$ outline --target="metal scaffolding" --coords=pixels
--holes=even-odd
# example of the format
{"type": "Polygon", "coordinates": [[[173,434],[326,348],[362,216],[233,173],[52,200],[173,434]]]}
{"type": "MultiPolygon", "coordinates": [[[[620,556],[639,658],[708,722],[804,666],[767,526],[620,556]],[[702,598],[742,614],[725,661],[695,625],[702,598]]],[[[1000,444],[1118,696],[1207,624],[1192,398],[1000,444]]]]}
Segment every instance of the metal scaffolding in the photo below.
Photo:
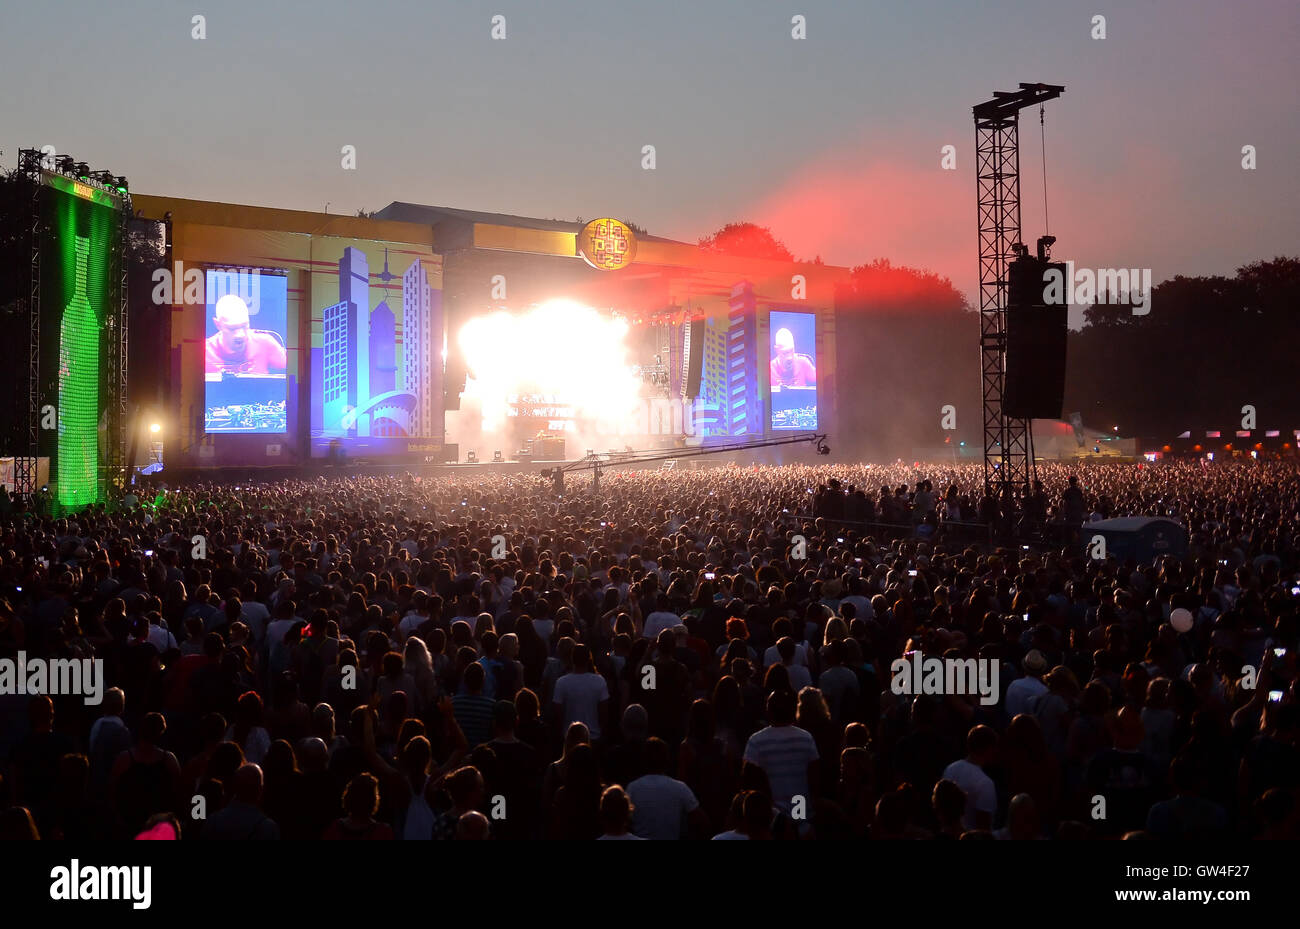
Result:
{"type": "Polygon", "coordinates": [[[1004,513],[1013,509],[1017,489],[1027,489],[1035,476],[1031,420],[1006,416],[1002,407],[1006,368],[1006,310],[1008,302],[1008,268],[1021,237],[1018,111],[1060,96],[1064,86],[1022,83],[1016,92],[995,92],[993,99],[973,107],[975,123],[980,276],[981,368],[983,406],[984,478],[985,491],[1003,500],[1004,513]]]}
{"type": "Polygon", "coordinates": [[[129,244],[130,224],[133,213],[129,194],[124,194],[118,216],[117,247],[112,251],[114,292],[110,296],[104,332],[107,369],[104,383],[108,393],[103,403],[107,418],[107,441],[102,484],[106,499],[119,500],[125,492],[129,463],[126,458],[128,411],[127,361],[128,357],[128,264],[126,257],[129,244]]]}
{"type": "MultiPolygon", "coordinates": [[[[101,400],[99,407],[107,433],[106,451],[100,460],[97,482],[101,500],[119,497],[125,486],[127,473],[126,448],[127,415],[128,261],[127,256],[132,206],[125,178],[114,178],[108,171],[93,172],[67,155],[55,156],[36,149],[20,149],[18,174],[30,187],[30,217],[26,255],[17,271],[28,278],[27,297],[19,311],[27,316],[27,372],[13,372],[9,382],[16,397],[26,397],[25,429],[20,428],[25,416],[16,416],[16,425],[9,439],[15,460],[14,471],[15,494],[34,494],[38,489],[38,470],[43,419],[41,390],[42,284],[41,254],[50,230],[46,228],[43,209],[50,179],[60,176],[102,192],[116,211],[116,227],[110,253],[110,288],[102,322],[100,356],[102,362],[100,382],[101,400]]],[[[57,398],[46,398],[46,404],[57,405],[57,398]]]]}
{"type": "Polygon", "coordinates": [[[25,391],[16,383],[18,397],[25,397],[26,429],[21,438],[15,435],[14,460],[14,486],[16,495],[31,495],[37,491],[40,417],[39,381],[40,371],[41,247],[43,230],[41,204],[43,189],[41,181],[42,152],[35,150],[21,150],[19,162],[19,174],[28,182],[30,191],[30,212],[28,228],[28,265],[26,269],[29,287],[25,306],[28,325],[28,360],[25,391]]]}

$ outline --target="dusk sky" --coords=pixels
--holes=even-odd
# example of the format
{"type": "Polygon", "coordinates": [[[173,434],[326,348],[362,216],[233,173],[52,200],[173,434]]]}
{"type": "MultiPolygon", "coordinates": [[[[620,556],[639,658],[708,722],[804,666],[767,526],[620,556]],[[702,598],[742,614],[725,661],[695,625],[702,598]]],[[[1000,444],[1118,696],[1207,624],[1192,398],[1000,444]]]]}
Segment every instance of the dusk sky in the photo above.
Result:
{"type": "MultiPolygon", "coordinates": [[[[1293,0],[1089,2],[870,3],[787,0],[624,2],[245,2],[126,0],[108,5],[7,3],[0,22],[0,148],[6,169],[16,166],[18,147],[47,145],[128,177],[135,192],[350,214],[398,200],[561,219],[610,215],[636,222],[656,234],[693,241],[732,220],[767,224],[798,256],[851,266],[879,257],[943,274],[970,296],[977,284],[972,105],[1027,80],[1066,85],[1065,96],[1046,105],[1048,196],[1058,255],[1085,267],[1146,267],[1157,282],[1177,274],[1226,274],[1247,261],[1300,252],[1300,5],[1293,0]],[[941,170],[941,146],[956,145],[957,170],[941,170]],[[340,148],[356,145],[356,171],[342,170],[340,148]],[[490,38],[493,14],[506,16],[506,40],[490,38]],[[807,17],[807,39],[791,39],[793,15],[807,17]],[[641,149],[656,146],[657,169],[643,171],[641,149]],[[1256,146],[1257,170],[1242,169],[1244,145],[1256,146]],[[195,14],[206,16],[206,39],[190,37],[195,14]],[[1106,39],[1090,37],[1097,14],[1105,16],[1106,39]]],[[[1044,230],[1038,111],[1022,113],[1023,238],[1030,242],[1044,230]]]]}

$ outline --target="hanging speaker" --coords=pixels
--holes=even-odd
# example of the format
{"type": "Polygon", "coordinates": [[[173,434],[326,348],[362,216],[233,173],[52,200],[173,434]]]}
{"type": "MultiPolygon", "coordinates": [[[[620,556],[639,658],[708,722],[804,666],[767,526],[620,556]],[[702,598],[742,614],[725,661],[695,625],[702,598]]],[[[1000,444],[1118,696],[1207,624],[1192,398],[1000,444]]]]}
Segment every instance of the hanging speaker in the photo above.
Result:
{"type": "Polygon", "coordinates": [[[689,322],[687,376],[684,388],[684,396],[688,399],[697,399],[700,395],[704,351],[705,347],[704,331],[705,327],[703,319],[694,319],[689,322]]]}
{"type": "Polygon", "coordinates": [[[1045,302],[1046,275],[1049,270],[1058,269],[1064,282],[1065,265],[1045,262],[1030,256],[1022,256],[1010,265],[1008,276],[1009,302],[1006,314],[1006,366],[1002,406],[1005,415],[1015,418],[1060,419],[1063,407],[1068,326],[1068,306],[1064,303],[1049,305],[1045,302]]]}

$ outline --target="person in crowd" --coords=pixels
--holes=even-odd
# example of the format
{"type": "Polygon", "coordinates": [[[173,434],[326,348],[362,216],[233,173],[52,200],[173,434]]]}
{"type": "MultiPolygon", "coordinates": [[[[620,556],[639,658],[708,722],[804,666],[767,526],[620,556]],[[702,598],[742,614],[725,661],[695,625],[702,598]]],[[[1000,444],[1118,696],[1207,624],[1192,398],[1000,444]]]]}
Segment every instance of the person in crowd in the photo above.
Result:
{"type": "Polygon", "coordinates": [[[391,840],[395,837],[392,828],[387,824],[374,819],[380,804],[377,778],[364,772],[352,779],[343,793],[342,803],[345,815],[333,823],[324,833],[322,838],[328,840],[391,840]]]}
{"type": "Polygon", "coordinates": [[[689,834],[702,832],[707,824],[707,818],[695,794],[687,784],[667,774],[670,756],[668,744],[653,736],[647,743],[647,773],[629,784],[625,790],[633,808],[633,832],[644,839],[673,840],[685,837],[689,834]]]}
{"type": "Polygon", "coordinates": [[[643,837],[630,832],[631,819],[634,809],[625,791],[616,784],[605,789],[601,796],[600,807],[600,816],[605,828],[604,833],[596,838],[599,840],[643,840],[643,837]]]}
{"type": "Polygon", "coordinates": [[[281,827],[262,812],[263,772],[256,764],[249,763],[241,765],[234,774],[230,803],[209,817],[201,832],[201,838],[209,840],[279,840],[281,827]]]}

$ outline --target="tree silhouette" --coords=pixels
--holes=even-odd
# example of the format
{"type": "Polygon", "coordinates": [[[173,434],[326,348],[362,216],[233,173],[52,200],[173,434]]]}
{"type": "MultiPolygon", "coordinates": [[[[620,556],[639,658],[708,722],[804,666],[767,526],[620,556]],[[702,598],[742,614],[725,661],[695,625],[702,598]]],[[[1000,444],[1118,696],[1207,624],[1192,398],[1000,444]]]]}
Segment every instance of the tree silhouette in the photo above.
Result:
{"type": "Polygon", "coordinates": [[[793,262],[794,258],[788,248],[773,235],[770,229],[748,222],[728,223],[714,233],[699,240],[699,247],[704,250],[739,257],[766,259],[793,262]]]}
{"type": "Polygon", "coordinates": [[[894,266],[885,258],[852,268],[849,283],[836,292],[837,357],[840,447],[869,459],[926,454],[950,439],[954,448],[964,439],[974,448],[979,442],[981,418],[978,317],[952,282],[929,271],[894,266]],[[941,409],[949,404],[957,409],[957,430],[943,430],[941,409]]]}
{"type": "Polygon", "coordinates": [[[1300,259],[1281,257],[1244,265],[1232,276],[1175,277],[1153,287],[1148,313],[1138,316],[1126,305],[1092,305],[1084,311],[1085,327],[1069,334],[1065,409],[1082,411],[1086,422],[1119,423],[1121,433],[1165,440],[1185,430],[1236,429],[1245,405],[1256,406],[1259,428],[1290,430],[1300,425],[1300,403],[1286,373],[1294,369],[1297,344],[1294,308],[1300,304],[1300,259]]]}

